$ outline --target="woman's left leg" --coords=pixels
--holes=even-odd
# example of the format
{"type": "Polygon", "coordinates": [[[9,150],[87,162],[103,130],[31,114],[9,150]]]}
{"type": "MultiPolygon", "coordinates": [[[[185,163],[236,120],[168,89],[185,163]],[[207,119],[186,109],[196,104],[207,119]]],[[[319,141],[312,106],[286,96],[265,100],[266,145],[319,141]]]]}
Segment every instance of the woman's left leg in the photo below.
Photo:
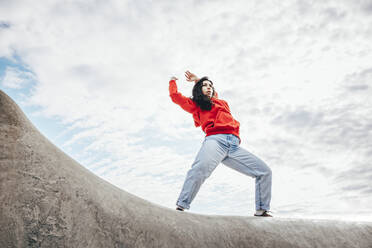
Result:
{"type": "Polygon", "coordinates": [[[221,160],[223,164],[231,168],[256,179],[255,186],[255,198],[256,210],[269,210],[270,208],[271,195],[272,177],[272,173],[270,168],[260,159],[245,149],[240,147],[238,142],[236,148],[237,149],[229,150],[228,154],[224,160],[221,160]]]}

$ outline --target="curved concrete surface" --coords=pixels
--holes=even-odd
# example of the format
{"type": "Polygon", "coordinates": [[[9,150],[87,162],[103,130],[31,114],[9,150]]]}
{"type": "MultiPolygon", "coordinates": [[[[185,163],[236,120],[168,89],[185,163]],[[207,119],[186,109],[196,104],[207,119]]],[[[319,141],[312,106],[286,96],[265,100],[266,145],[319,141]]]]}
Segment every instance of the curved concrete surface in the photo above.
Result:
{"type": "Polygon", "coordinates": [[[99,178],[65,154],[44,137],[31,123],[12,99],[0,90],[0,247],[136,247],[235,247],[348,247],[372,247],[372,223],[360,223],[324,220],[311,220],[255,217],[211,216],[180,212],[153,204],[128,193],[99,178]]]}

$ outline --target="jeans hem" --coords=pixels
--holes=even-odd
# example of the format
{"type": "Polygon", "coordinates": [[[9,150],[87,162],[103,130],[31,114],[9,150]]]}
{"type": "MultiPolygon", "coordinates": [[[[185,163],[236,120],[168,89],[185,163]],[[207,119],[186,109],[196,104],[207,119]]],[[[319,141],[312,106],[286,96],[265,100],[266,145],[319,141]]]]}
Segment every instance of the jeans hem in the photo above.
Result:
{"type": "Polygon", "coordinates": [[[263,207],[257,208],[256,206],[256,211],[260,210],[264,210],[269,211],[270,209],[270,207],[263,207]]]}
{"type": "Polygon", "coordinates": [[[176,206],[180,207],[184,209],[189,209],[190,207],[191,206],[186,206],[183,204],[177,202],[176,205],[176,206]]]}

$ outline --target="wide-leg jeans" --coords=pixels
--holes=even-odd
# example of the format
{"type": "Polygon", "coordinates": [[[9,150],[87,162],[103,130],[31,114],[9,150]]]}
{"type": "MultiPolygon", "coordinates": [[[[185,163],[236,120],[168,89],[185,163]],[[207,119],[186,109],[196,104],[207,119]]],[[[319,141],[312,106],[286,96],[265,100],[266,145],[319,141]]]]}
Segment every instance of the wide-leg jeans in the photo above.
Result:
{"type": "Polygon", "coordinates": [[[176,204],[177,205],[185,209],[189,209],[191,203],[195,197],[204,181],[209,177],[218,164],[222,163],[229,167],[253,178],[255,178],[255,204],[256,210],[269,210],[271,197],[272,175],[271,169],[260,159],[240,146],[240,141],[238,137],[232,134],[217,134],[205,137],[202,145],[190,169],[187,174],[184,184],[176,204]]]}

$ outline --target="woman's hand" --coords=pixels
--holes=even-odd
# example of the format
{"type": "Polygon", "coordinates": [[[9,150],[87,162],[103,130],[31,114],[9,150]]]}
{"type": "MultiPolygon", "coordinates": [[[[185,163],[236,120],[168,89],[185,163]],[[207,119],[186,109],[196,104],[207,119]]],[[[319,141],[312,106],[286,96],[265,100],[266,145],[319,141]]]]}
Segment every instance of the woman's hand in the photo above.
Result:
{"type": "Polygon", "coordinates": [[[195,82],[195,84],[198,80],[199,82],[199,78],[194,74],[188,71],[186,71],[185,74],[186,80],[190,82],[195,82]]]}
{"type": "Polygon", "coordinates": [[[173,75],[170,80],[178,80],[178,78],[174,77],[173,75]]]}

